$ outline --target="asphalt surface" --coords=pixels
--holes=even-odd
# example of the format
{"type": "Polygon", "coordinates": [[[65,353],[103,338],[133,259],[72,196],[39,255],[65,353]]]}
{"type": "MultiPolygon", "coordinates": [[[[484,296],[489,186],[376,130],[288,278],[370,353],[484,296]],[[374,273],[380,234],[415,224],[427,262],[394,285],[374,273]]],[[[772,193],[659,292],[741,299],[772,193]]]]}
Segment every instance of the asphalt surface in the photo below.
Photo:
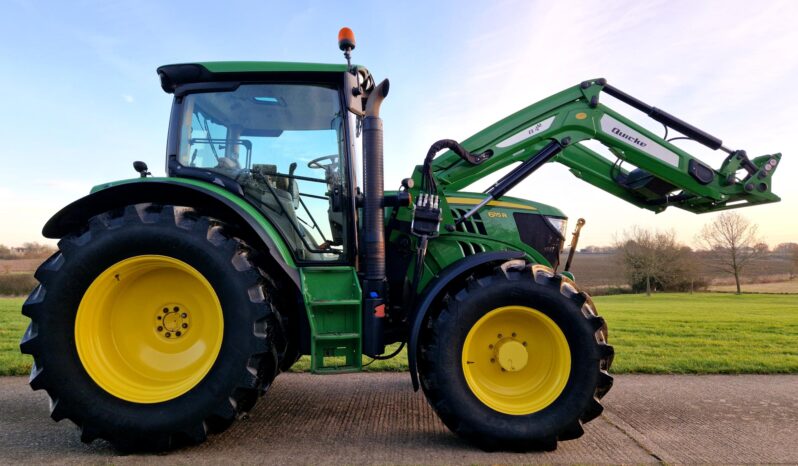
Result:
{"type": "Polygon", "coordinates": [[[413,393],[407,373],[369,373],[348,375],[315,376],[307,374],[283,374],[248,417],[235,423],[227,432],[212,436],[204,445],[178,450],[167,455],[120,456],[104,441],[82,444],[76,427],[68,421],[51,422],[46,393],[30,391],[25,377],[0,377],[0,463],[164,463],[172,464],[241,463],[298,464],[342,463],[419,464],[576,463],[798,463],[798,375],[710,376],[658,376],[640,375],[617,376],[613,390],[605,397],[605,413],[586,426],[583,438],[561,443],[555,452],[509,453],[486,453],[463,442],[449,432],[426,403],[422,393],[413,393]]]}

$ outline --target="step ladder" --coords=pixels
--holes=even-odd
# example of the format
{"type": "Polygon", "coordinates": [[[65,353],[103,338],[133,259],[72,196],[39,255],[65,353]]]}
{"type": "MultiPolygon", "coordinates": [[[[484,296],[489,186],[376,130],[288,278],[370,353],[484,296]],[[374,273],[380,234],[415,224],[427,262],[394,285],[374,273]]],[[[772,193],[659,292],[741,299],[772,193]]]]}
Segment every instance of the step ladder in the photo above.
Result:
{"type": "Polygon", "coordinates": [[[357,275],[353,267],[337,266],[326,266],[322,267],[306,267],[300,268],[301,285],[311,331],[311,372],[316,373],[336,373],[360,371],[362,367],[361,330],[361,313],[362,293],[357,275]]]}

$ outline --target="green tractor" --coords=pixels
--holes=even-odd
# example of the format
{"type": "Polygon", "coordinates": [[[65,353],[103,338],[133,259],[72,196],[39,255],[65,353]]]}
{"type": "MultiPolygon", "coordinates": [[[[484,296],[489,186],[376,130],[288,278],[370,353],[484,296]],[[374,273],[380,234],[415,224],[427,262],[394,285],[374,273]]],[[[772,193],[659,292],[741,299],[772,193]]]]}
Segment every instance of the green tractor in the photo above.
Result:
{"type": "Polygon", "coordinates": [[[288,370],[302,355],[310,355],[312,373],[324,374],[361,371],[363,356],[386,360],[406,345],[411,380],[451,430],[486,450],[556,449],[557,442],[582,436],[583,425],[603,412],[599,400],[610,390],[613,350],[607,341],[607,327],[587,293],[579,289],[567,269],[557,272],[566,234],[566,217],[558,208],[504,195],[547,162],[562,162],[575,176],[641,208],[660,212],[671,206],[698,213],[779,201],[770,184],[781,154],[749,158],[744,151],[725,148],[719,139],[625,93],[601,79],[588,80],[523,109],[461,142],[442,140],[433,144],[423,161],[396,191],[384,191],[382,103],[389,91],[387,79],[377,84],[367,69],[348,63],[355,38],[345,28],[338,38],[348,64],[233,62],[177,64],[158,68],[162,89],[174,96],[166,152],[166,177],[151,177],[144,163],[133,164],[140,177],[102,184],[52,217],[42,231],[47,238],[59,238],[59,250],[35,272],[39,283],[21,310],[32,320],[21,342],[21,351],[34,356],[30,387],[48,391],[52,419],[68,418],[81,428],[83,442],[104,438],[123,451],[164,450],[201,442],[253,408],[280,372],[288,370]],[[717,170],[599,102],[607,93],[696,142],[729,154],[717,170]],[[513,163],[506,175],[484,192],[465,192],[467,186],[513,163]],[[609,149],[609,158],[587,146],[592,139],[609,149]]]}

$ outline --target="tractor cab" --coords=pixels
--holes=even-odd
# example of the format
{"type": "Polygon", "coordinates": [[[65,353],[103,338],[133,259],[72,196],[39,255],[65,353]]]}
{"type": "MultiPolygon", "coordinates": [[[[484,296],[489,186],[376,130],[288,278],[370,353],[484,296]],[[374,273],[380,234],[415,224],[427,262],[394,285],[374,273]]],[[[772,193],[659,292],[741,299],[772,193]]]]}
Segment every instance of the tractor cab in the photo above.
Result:
{"type": "Polygon", "coordinates": [[[357,88],[363,96],[373,83],[367,70],[356,67],[349,70],[345,66],[287,63],[208,63],[171,65],[158,68],[164,89],[175,94],[169,136],[167,169],[169,176],[192,178],[214,182],[240,193],[275,225],[297,262],[348,263],[354,248],[354,189],[356,182],[356,155],[360,153],[362,102],[341,89],[357,88]]]}

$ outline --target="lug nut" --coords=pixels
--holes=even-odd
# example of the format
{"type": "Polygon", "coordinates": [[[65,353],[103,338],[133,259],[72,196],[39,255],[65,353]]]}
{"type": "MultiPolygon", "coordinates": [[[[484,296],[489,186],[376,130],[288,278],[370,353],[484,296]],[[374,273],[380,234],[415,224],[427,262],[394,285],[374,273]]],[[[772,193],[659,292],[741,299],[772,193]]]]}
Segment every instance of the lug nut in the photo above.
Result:
{"type": "Polygon", "coordinates": [[[500,332],[497,336],[499,339],[503,338],[503,336],[500,332]]]}
{"type": "Polygon", "coordinates": [[[168,308],[163,308],[163,313],[167,313],[169,312],[168,308]]]}
{"type": "Polygon", "coordinates": [[[162,326],[158,326],[157,329],[157,331],[161,332],[162,330],[163,332],[163,328],[162,326]]]}
{"type": "Polygon", "coordinates": [[[170,332],[166,332],[165,335],[167,338],[171,337],[171,333],[170,332]]]}
{"type": "Polygon", "coordinates": [[[518,336],[517,335],[514,331],[511,336],[514,337],[518,336]]]}
{"type": "Polygon", "coordinates": [[[489,347],[489,349],[493,349],[494,347],[494,345],[490,344],[489,347]]]}
{"type": "Polygon", "coordinates": [[[525,340],[522,344],[523,346],[527,346],[527,342],[525,340]]]}
{"type": "Polygon", "coordinates": [[[495,363],[495,359],[493,358],[491,358],[490,361],[491,363],[495,363]]]}
{"type": "Polygon", "coordinates": [[[161,315],[157,316],[157,320],[161,320],[163,318],[160,316],[161,315]]]}
{"type": "Polygon", "coordinates": [[[178,337],[179,337],[183,334],[179,331],[178,331],[174,333],[176,334],[175,335],[178,337]]]}
{"type": "Polygon", "coordinates": [[[177,306],[176,306],[172,309],[176,312],[180,311],[179,310],[179,307],[177,306]]]}
{"type": "Polygon", "coordinates": [[[181,314],[182,319],[183,318],[187,318],[187,312],[186,314],[185,312],[181,314]]]}
{"type": "Polygon", "coordinates": [[[184,323],[182,324],[182,328],[186,329],[187,327],[188,329],[188,324],[184,323]]]}

